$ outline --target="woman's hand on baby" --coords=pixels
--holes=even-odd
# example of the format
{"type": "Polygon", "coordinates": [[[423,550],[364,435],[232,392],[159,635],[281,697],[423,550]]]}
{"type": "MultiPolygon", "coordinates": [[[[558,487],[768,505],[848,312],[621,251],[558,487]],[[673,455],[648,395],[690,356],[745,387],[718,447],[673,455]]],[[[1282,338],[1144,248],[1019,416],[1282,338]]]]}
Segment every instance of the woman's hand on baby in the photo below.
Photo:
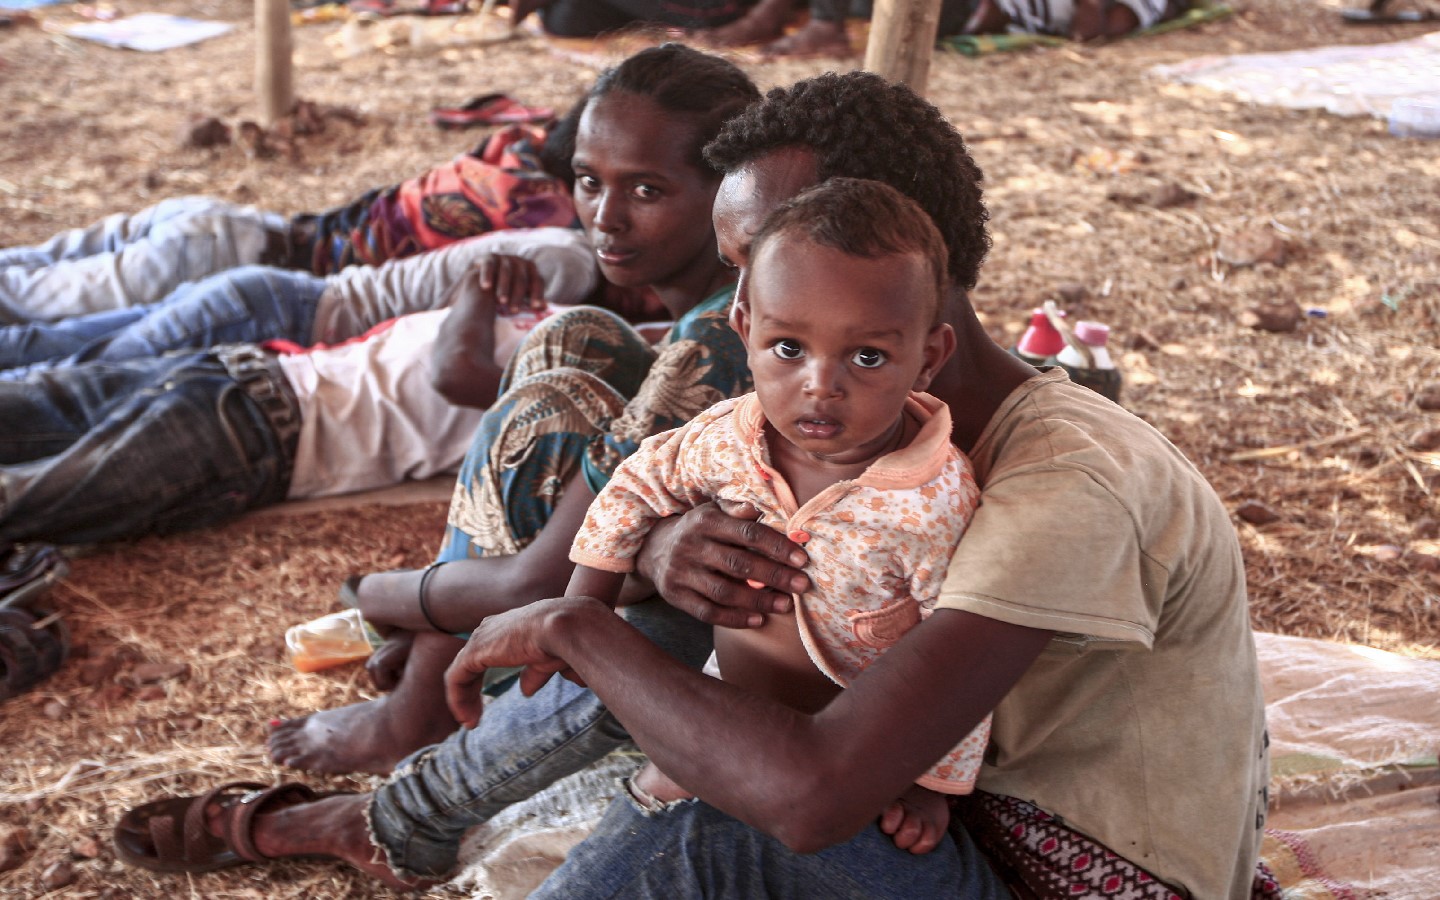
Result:
{"type": "Polygon", "coordinates": [[[493,297],[496,314],[501,316],[542,309],[545,305],[545,284],[534,261],[523,257],[503,254],[490,254],[483,257],[475,266],[478,273],[478,282],[481,289],[493,297]]]}
{"type": "Polygon", "coordinates": [[[925,854],[934,849],[946,834],[950,818],[948,799],[944,795],[913,784],[901,797],[891,803],[881,815],[879,825],[884,833],[891,835],[896,847],[916,855],[925,854]]]}
{"type": "Polygon", "coordinates": [[[773,529],[756,521],[759,513],[751,509],[748,516],[728,514],[713,503],[705,503],[679,516],[661,520],[647,537],[638,560],[639,572],[649,578],[668,603],[710,625],[732,628],[755,628],[764,624],[766,614],[790,612],[793,594],[808,590],[810,581],[800,569],[809,560],[800,546],[773,529]]]}

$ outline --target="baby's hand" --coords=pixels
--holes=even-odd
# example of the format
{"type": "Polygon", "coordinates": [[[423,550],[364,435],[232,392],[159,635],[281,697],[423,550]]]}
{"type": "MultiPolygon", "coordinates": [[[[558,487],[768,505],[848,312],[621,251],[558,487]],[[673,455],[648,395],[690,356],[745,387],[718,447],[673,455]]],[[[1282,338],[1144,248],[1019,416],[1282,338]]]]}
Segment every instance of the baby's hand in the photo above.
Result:
{"type": "Polygon", "coordinates": [[[946,833],[950,816],[947,798],[943,795],[913,784],[900,798],[890,804],[882,814],[879,824],[882,831],[892,836],[896,847],[918,855],[928,853],[936,847],[946,833]]]}

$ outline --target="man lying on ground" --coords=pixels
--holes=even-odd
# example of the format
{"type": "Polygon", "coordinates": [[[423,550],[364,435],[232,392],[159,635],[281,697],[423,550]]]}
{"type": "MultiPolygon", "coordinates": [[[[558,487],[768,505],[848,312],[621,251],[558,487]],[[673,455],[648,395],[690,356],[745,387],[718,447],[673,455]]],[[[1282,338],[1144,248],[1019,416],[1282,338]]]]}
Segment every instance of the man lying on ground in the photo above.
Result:
{"type": "Polygon", "coordinates": [[[439,249],[376,265],[354,265],[325,276],[268,266],[246,266],[221,272],[197,282],[183,284],[160,303],[75,316],[57,321],[0,326],[0,379],[14,379],[45,369],[91,361],[116,361],[160,355],[173,350],[202,349],[224,343],[256,343],[278,339],[303,346],[340,343],[396,316],[435,308],[468,270],[490,257],[512,257],[543,265],[533,284],[553,282],[558,296],[574,297],[583,284],[602,289],[584,234],[575,229],[553,228],[502,230],[458,241],[439,249]]]}
{"type": "Polygon", "coordinates": [[[202,196],[168,199],[134,214],[113,214],[87,227],[61,232],[39,246],[0,248],[0,324],[53,321],[67,317],[157,303],[183,285],[238,266],[259,264],[323,276],[354,264],[374,265],[442,247],[452,242],[495,230],[574,225],[576,215],[570,197],[569,144],[573,121],[566,118],[550,132],[513,126],[493,135],[477,149],[394,186],[373,189],[343,205],[324,212],[290,216],[202,196]]]}
{"type": "MultiPolygon", "coordinates": [[[[542,238],[532,257],[464,257],[465,268],[448,269],[437,261],[452,250],[428,255],[413,281],[394,271],[394,301],[436,310],[390,319],[349,342],[306,349],[286,342],[229,344],[165,355],[59,366],[0,383],[0,494],[0,543],[22,541],[82,543],[197,527],[283,500],[364,490],[453,470],[465,454],[484,408],[494,397],[503,366],[524,334],[498,313],[511,311],[496,299],[496,284],[502,280],[527,312],[537,295],[561,305],[593,299],[600,281],[588,243],[575,231],[556,229],[563,242],[542,238]]],[[[353,270],[347,283],[357,283],[363,270],[353,270]]]]}

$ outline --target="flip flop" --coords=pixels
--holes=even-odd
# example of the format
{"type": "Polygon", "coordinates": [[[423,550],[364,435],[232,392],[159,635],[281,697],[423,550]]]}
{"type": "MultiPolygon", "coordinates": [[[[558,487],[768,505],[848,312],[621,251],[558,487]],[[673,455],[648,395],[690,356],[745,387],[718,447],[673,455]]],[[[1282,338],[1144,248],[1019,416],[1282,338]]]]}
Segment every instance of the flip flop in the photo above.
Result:
{"type": "Polygon", "coordinates": [[[430,111],[429,120],[432,124],[443,129],[460,129],[482,125],[528,123],[549,121],[556,116],[551,107],[535,107],[525,106],[506,94],[493,93],[476,97],[457,107],[436,107],[430,111]]]}
{"type": "Polygon", "coordinates": [[[259,852],[253,841],[254,816],[265,810],[305,803],[334,795],[338,792],[317,792],[300,783],[287,783],[274,786],[248,782],[222,784],[199,796],[165,798],[138,806],[126,813],[115,826],[112,840],[118,858],[129,865],[153,871],[171,873],[205,873],[245,863],[262,863],[270,859],[259,852]],[[206,809],[221,803],[223,836],[212,836],[207,828],[206,809]]]}

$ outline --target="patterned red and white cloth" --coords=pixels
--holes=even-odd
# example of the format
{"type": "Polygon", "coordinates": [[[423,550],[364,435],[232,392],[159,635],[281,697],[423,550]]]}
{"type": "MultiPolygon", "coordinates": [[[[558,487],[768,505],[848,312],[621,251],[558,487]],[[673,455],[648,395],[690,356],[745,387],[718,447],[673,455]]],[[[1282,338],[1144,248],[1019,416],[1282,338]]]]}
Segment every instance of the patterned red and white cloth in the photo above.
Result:
{"type": "MultiPolygon", "coordinates": [[[[956,805],[959,820],[1018,900],[1050,900],[1054,898],[1116,898],[1120,900],[1183,900],[1180,895],[1149,873],[1100,844],[1063,824],[1060,820],[1027,801],[977,790],[956,805]]],[[[1280,886],[1262,863],[1256,875],[1252,900],[1280,900],[1280,886]]]]}

